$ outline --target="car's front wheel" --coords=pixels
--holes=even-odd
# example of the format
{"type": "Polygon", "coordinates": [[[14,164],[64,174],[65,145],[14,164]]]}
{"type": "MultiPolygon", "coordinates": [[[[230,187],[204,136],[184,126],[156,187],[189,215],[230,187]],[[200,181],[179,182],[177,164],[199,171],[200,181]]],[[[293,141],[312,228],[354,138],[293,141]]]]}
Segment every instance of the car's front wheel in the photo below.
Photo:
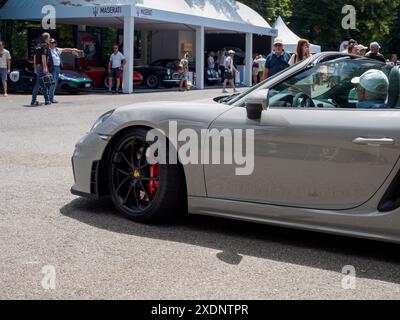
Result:
{"type": "Polygon", "coordinates": [[[118,211],[131,220],[144,223],[155,223],[167,220],[185,211],[187,198],[183,174],[183,170],[179,164],[151,164],[147,162],[146,152],[150,146],[146,141],[147,130],[140,128],[135,128],[123,135],[115,144],[110,154],[108,175],[109,187],[111,198],[118,211]]]}

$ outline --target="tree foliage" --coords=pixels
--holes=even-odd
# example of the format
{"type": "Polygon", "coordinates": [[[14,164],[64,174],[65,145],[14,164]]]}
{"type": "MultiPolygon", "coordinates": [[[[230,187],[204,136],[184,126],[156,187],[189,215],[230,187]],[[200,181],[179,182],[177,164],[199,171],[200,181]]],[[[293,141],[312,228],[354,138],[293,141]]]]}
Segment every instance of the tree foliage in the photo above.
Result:
{"type": "Polygon", "coordinates": [[[322,45],[323,50],[338,50],[339,46],[341,42],[350,38],[355,38],[360,43],[367,45],[372,41],[376,41],[380,42],[385,53],[396,52],[400,50],[400,17],[399,13],[400,7],[400,0],[312,0],[241,0],[261,14],[268,22],[272,22],[276,19],[278,15],[281,15],[295,33],[316,43],[322,45]],[[356,30],[345,30],[342,26],[342,20],[345,16],[342,12],[342,8],[346,5],[353,5],[356,10],[356,30]]]}

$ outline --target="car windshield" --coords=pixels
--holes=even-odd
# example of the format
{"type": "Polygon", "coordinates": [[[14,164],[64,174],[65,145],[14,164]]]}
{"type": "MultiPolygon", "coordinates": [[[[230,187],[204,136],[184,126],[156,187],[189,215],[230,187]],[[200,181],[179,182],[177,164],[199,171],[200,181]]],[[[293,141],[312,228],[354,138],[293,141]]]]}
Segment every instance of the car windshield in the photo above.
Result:
{"type": "Polygon", "coordinates": [[[254,86],[249,88],[242,93],[240,94],[236,94],[232,96],[232,99],[227,99],[226,101],[228,105],[232,105],[237,103],[238,102],[239,102],[248,95],[258,90],[267,88],[273,80],[279,77],[284,73],[292,70],[302,68],[309,64],[310,59],[307,59],[302,62],[293,66],[291,66],[288,68],[276,74],[265,80],[254,86]]]}

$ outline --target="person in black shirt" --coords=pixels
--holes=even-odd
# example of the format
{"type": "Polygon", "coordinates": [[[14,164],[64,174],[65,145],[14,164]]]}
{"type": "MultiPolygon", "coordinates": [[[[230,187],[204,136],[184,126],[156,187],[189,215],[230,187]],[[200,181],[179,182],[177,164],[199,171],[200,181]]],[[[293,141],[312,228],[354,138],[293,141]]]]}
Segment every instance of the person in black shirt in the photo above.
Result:
{"type": "Polygon", "coordinates": [[[41,106],[37,100],[37,96],[39,92],[40,87],[42,86],[46,106],[51,104],[49,93],[51,83],[46,82],[43,77],[51,73],[52,63],[52,59],[49,47],[50,40],[51,38],[49,33],[43,33],[42,38],[42,42],[35,48],[34,61],[34,71],[37,77],[33,90],[32,95],[32,99],[31,106],[41,106]]]}
{"type": "Polygon", "coordinates": [[[386,63],[386,60],[384,56],[379,52],[381,48],[381,47],[378,42],[372,42],[370,45],[370,53],[369,51],[366,55],[366,57],[386,63]]]}

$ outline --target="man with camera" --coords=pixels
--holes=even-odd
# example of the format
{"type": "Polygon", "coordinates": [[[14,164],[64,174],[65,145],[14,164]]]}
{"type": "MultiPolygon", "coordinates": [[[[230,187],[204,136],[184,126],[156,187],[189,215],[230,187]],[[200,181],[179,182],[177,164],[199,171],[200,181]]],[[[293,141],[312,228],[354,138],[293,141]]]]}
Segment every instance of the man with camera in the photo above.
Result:
{"type": "Polygon", "coordinates": [[[43,33],[42,38],[42,42],[35,48],[34,59],[34,71],[37,77],[33,90],[31,106],[34,107],[40,106],[40,104],[37,100],[37,96],[41,87],[43,88],[43,92],[45,100],[45,105],[51,105],[50,94],[50,88],[53,81],[51,74],[53,64],[51,55],[49,47],[51,37],[49,33],[43,33]]]}

